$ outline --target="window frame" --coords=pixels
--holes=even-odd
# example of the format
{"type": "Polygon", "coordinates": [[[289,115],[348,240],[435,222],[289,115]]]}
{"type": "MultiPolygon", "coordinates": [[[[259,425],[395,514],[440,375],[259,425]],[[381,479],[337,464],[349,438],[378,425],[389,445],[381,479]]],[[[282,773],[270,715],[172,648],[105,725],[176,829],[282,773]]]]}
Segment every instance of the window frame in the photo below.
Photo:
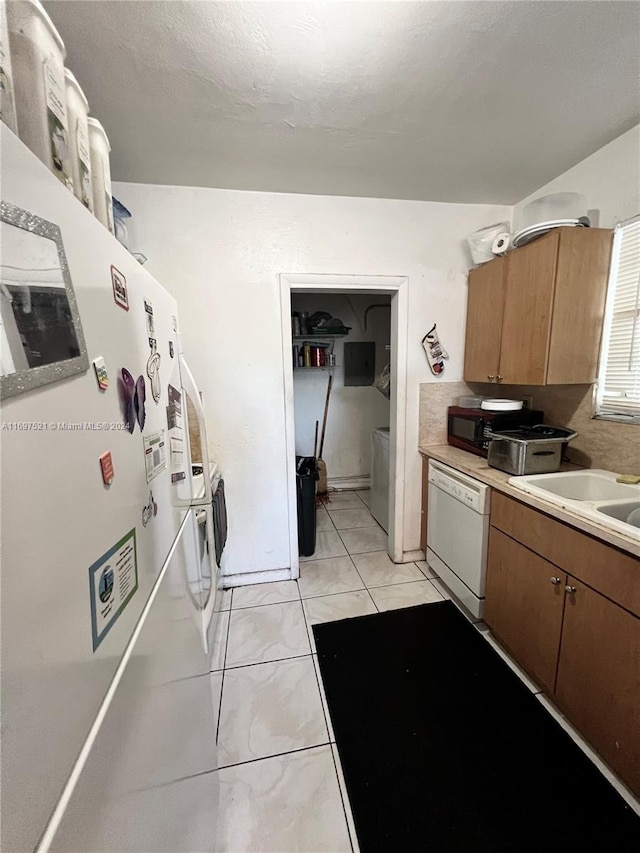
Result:
{"type": "MultiPolygon", "coordinates": [[[[603,411],[603,388],[606,372],[612,328],[613,312],[616,296],[616,288],[620,256],[620,248],[623,233],[625,228],[640,223],[640,213],[617,224],[614,229],[614,233],[608,282],[597,377],[593,395],[593,419],[615,422],[640,425],[640,402],[637,412],[632,414],[621,412],[603,411]]],[[[640,335],[640,296],[638,306],[636,333],[640,335]]],[[[640,263],[639,266],[639,279],[638,286],[640,295],[640,263]]]]}

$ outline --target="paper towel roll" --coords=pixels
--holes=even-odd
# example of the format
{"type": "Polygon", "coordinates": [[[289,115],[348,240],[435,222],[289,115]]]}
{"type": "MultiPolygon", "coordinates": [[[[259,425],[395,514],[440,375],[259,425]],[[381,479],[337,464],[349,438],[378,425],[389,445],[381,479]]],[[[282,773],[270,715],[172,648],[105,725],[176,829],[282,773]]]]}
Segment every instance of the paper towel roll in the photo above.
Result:
{"type": "Polygon", "coordinates": [[[507,232],[502,232],[496,236],[492,244],[492,251],[494,255],[502,255],[506,253],[510,247],[511,243],[511,235],[507,232]]]}

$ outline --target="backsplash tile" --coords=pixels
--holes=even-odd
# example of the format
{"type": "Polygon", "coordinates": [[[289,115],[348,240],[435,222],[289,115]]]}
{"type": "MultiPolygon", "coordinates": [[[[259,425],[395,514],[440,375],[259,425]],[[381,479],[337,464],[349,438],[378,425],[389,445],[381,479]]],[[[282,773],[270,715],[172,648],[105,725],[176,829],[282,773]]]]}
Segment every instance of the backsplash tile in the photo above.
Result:
{"type": "Polygon", "coordinates": [[[447,406],[456,405],[459,396],[466,394],[507,397],[520,399],[524,396],[532,396],[534,407],[542,409],[545,414],[545,422],[553,425],[570,427],[580,434],[569,444],[569,457],[575,463],[586,467],[610,470],[622,473],[640,473],[640,425],[617,423],[592,418],[592,403],[593,385],[533,386],[511,386],[490,384],[474,384],[470,386],[463,382],[433,382],[420,384],[419,445],[447,444],[447,406]]]}
{"type": "Polygon", "coordinates": [[[524,395],[532,395],[534,407],[544,410],[546,423],[556,426],[566,426],[579,433],[569,446],[568,457],[575,463],[587,467],[604,469],[622,473],[640,473],[640,425],[628,424],[601,420],[592,418],[593,385],[524,386],[499,386],[499,395],[495,385],[473,385],[476,392],[485,396],[492,395],[520,399],[524,395]]]}
{"type": "Polygon", "coordinates": [[[464,382],[438,382],[422,383],[420,387],[419,431],[419,445],[434,445],[447,443],[447,408],[452,405],[456,405],[460,396],[474,393],[470,387],[464,382]]]}

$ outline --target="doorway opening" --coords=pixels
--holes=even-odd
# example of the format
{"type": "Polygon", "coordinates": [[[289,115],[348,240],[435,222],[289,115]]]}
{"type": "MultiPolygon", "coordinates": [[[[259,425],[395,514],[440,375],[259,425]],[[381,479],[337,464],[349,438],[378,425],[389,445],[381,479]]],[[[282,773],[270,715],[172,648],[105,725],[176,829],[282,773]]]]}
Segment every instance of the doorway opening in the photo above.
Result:
{"type": "Polygon", "coordinates": [[[406,400],[407,277],[375,276],[287,275],[280,275],[283,342],[291,578],[299,577],[299,554],[296,482],[296,460],[316,454],[325,462],[330,511],[338,511],[337,501],[332,508],[331,495],[357,493],[370,505],[368,510],[356,500],[352,507],[361,506],[361,511],[352,513],[354,523],[377,525],[389,534],[384,546],[394,562],[403,562],[402,534],[404,519],[404,459],[406,400]],[[319,453],[329,376],[332,384],[324,443],[319,453]],[[315,437],[315,421],[319,421],[317,443],[315,437]],[[367,523],[365,517],[369,511],[372,517],[367,523]]]}

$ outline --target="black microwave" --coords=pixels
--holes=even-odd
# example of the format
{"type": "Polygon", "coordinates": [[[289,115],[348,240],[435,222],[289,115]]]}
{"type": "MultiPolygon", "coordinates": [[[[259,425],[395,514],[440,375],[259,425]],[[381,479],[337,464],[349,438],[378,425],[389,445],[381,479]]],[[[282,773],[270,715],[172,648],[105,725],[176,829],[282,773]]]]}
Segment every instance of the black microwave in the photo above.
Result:
{"type": "Polygon", "coordinates": [[[471,452],[486,458],[488,451],[489,443],[494,432],[517,429],[522,426],[531,426],[543,423],[544,414],[541,410],[493,411],[476,408],[465,408],[453,406],[448,408],[448,444],[471,452]]]}

